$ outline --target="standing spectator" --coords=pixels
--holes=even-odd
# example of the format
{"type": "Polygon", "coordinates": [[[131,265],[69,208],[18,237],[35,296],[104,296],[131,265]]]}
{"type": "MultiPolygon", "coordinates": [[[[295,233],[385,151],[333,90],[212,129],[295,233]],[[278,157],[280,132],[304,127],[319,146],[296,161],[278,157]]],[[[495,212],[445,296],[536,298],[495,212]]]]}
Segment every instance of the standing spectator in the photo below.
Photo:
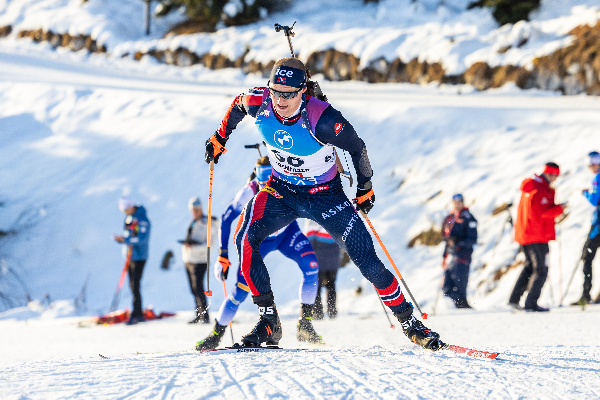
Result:
{"type": "Polygon", "coordinates": [[[314,305],[314,310],[313,319],[324,319],[324,312],[321,297],[321,290],[324,285],[326,289],[327,305],[327,314],[330,319],[336,318],[337,314],[336,299],[336,290],[335,283],[338,269],[341,263],[341,251],[339,246],[329,234],[319,225],[310,219],[306,219],[305,226],[305,234],[309,240],[316,254],[319,266],[318,283],[317,293],[314,305]]]}
{"type": "MultiPolygon", "coordinates": [[[[582,297],[572,305],[584,305],[592,302],[590,291],[592,287],[592,263],[595,257],[597,250],[600,245],[600,160],[600,153],[594,151],[589,154],[589,167],[594,175],[591,189],[585,189],[581,192],[594,207],[594,211],[592,217],[591,228],[586,241],[583,247],[582,254],[584,279],[582,297]]],[[[597,304],[600,304],[600,293],[593,302],[597,304]]]]}
{"type": "Polygon", "coordinates": [[[467,301],[467,288],[471,259],[473,248],[477,241],[477,221],[465,206],[462,194],[456,194],[452,196],[453,207],[451,213],[443,220],[442,233],[446,244],[443,256],[443,265],[445,269],[443,288],[442,288],[444,295],[452,299],[457,308],[472,308],[467,301]]]}
{"type": "Polygon", "coordinates": [[[206,324],[210,323],[206,297],[203,283],[207,268],[207,232],[208,216],[203,214],[202,203],[198,197],[194,197],[189,200],[188,206],[193,218],[187,230],[186,238],[182,244],[182,259],[185,265],[191,291],[195,299],[196,317],[188,323],[193,324],[201,322],[206,324]]]}
{"type": "Polygon", "coordinates": [[[520,189],[522,193],[518,209],[518,213],[515,228],[515,239],[521,246],[526,258],[524,267],[509,298],[509,305],[516,310],[522,310],[520,300],[527,289],[529,292],[525,301],[525,311],[546,312],[550,309],[538,306],[538,300],[548,274],[548,266],[547,261],[549,253],[549,247],[548,242],[555,239],[555,218],[562,214],[567,204],[555,204],[555,190],[550,186],[560,174],[559,166],[553,162],[547,162],[542,174],[523,180],[520,189]]]}
{"type": "Polygon", "coordinates": [[[130,286],[133,298],[133,309],[127,324],[132,325],[140,322],[144,322],[144,318],[142,308],[142,300],[140,290],[140,285],[144,267],[148,256],[148,248],[151,224],[147,217],[145,208],[140,205],[136,205],[130,197],[121,197],[118,204],[120,211],[126,214],[124,225],[124,233],[122,236],[114,235],[114,240],[123,244],[123,255],[127,258],[127,253],[131,250],[131,256],[128,268],[128,273],[130,286]]]}

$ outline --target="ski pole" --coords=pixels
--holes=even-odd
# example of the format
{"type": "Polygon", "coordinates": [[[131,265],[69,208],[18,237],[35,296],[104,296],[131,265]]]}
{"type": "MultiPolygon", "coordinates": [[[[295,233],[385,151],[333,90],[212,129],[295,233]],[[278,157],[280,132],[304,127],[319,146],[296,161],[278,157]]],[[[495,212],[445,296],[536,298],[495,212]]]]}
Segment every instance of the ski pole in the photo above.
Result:
{"type": "Polygon", "coordinates": [[[121,274],[120,279],[113,298],[110,308],[110,312],[115,311],[118,305],[119,300],[120,292],[124,283],[125,277],[128,271],[128,268],[131,261],[132,253],[132,246],[129,246],[124,266],[121,274]]]}
{"type": "MultiPolygon", "coordinates": [[[[213,182],[214,164],[214,160],[211,160],[210,163],[209,191],[208,202],[208,212],[207,235],[207,265],[210,266],[210,254],[211,236],[212,214],[212,196],[213,182]]],[[[204,294],[208,297],[212,297],[212,292],[210,289],[210,272],[207,275],[207,289],[204,294]]]]}
{"type": "Polygon", "coordinates": [[[443,258],[442,266],[444,273],[442,274],[442,278],[440,286],[438,291],[436,297],[434,304],[432,308],[432,315],[436,315],[437,305],[438,303],[442,293],[444,284],[445,282],[445,273],[447,266],[447,255],[443,258]]]}
{"type": "MultiPolygon", "coordinates": [[[[235,344],[234,335],[232,329],[232,321],[230,321],[229,324],[231,336],[232,342],[232,344],[235,344]]],[[[225,298],[227,298],[227,292],[225,280],[222,281],[223,285],[223,289],[225,298]]]]}
{"type": "Polygon", "coordinates": [[[564,295],[560,289],[562,288],[562,252],[561,239],[560,230],[559,228],[557,233],[558,237],[558,241],[559,261],[558,259],[559,265],[559,288],[560,302],[559,306],[562,306],[563,304],[564,299],[564,295]]]}
{"type": "Polygon", "coordinates": [[[361,214],[369,226],[374,235],[377,239],[380,245],[384,251],[387,257],[394,269],[396,273],[406,289],[414,304],[418,310],[424,320],[428,317],[427,313],[423,313],[415,299],[401,274],[382,241],[376,231],[370,220],[364,211],[360,210],[361,214]]]}
{"type": "Polygon", "coordinates": [[[387,318],[391,329],[395,329],[395,325],[392,322],[389,316],[386,308],[381,298],[378,294],[377,290],[373,284],[373,286],[377,294],[377,296],[387,318]]]}

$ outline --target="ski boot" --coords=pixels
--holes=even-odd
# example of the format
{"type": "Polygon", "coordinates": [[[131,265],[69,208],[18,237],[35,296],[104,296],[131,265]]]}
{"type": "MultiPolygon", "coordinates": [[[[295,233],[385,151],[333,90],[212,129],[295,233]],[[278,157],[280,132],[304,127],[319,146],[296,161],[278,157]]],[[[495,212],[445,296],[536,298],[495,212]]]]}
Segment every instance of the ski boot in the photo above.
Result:
{"type": "Polygon", "coordinates": [[[305,304],[301,304],[301,311],[299,320],[297,328],[297,340],[300,342],[306,342],[316,344],[325,344],[321,336],[316,333],[312,324],[313,305],[305,304]]]}
{"type": "Polygon", "coordinates": [[[444,347],[444,343],[439,338],[439,334],[432,331],[423,325],[421,321],[417,320],[413,314],[413,309],[411,305],[407,310],[403,312],[394,314],[401,324],[404,334],[414,343],[426,349],[434,351],[440,350],[444,347]]]}
{"type": "Polygon", "coordinates": [[[253,296],[253,302],[259,306],[260,319],[251,332],[242,337],[242,345],[245,347],[259,347],[263,342],[268,346],[277,346],[282,336],[282,330],[281,325],[276,308],[272,292],[261,295],[253,296]]]}
{"type": "Polygon", "coordinates": [[[211,349],[215,349],[219,344],[223,334],[225,332],[226,326],[220,325],[216,320],[215,325],[213,331],[203,340],[198,341],[196,344],[195,349],[199,351],[211,349]]]}

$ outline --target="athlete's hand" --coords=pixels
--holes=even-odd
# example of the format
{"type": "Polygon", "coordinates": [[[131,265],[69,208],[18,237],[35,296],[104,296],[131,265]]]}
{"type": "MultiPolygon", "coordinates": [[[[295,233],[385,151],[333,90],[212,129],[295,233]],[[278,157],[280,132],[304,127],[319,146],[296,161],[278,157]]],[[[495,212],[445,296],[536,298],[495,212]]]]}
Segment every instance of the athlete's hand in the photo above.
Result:
{"type": "Polygon", "coordinates": [[[365,183],[357,187],[357,193],[356,198],[353,199],[353,202],[359,210],[364,212],[366,215],[372,209],[375,201],[375,197],[374,193],[372,189],[372,184],[370,180],[365,183]]]}
{"type": "Polygon", "coordinates": [[[216,278],[224,282],[227,278],[229,270],[231,263],[228,259],[227,253],[219,256],[216,261],[214,267],[214,271],[216,278]]]}
{"type": "Polygon", "coordinates": [[[226,140],[221,138],[214,133],[205,143],[206,148],[205,157],[205,161],[210,164],[213,160],[216,165],[221,155],[227,151],[224,147],[226,140]]]}

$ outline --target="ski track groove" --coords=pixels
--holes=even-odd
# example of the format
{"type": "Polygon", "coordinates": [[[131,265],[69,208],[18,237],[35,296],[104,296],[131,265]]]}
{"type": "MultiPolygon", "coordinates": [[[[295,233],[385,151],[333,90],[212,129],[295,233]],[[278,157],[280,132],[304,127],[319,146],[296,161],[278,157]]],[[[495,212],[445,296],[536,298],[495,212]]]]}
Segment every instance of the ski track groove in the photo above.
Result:
{"type": "MultiPolygon", "coordinates": [[[[248,399],[250,398],[240,383],[232,374],[229,369],[227,364],[224,360],[220,359],[219,361],[221,366],[225,372],[230,378],[231,379],[231,383],[229,387],[233,387],[234,386],[238,388],[244,397],[244,398],[248,399]]],[[[224,391],[228,386],[226,386],[220,390],[224,391]]]]}

